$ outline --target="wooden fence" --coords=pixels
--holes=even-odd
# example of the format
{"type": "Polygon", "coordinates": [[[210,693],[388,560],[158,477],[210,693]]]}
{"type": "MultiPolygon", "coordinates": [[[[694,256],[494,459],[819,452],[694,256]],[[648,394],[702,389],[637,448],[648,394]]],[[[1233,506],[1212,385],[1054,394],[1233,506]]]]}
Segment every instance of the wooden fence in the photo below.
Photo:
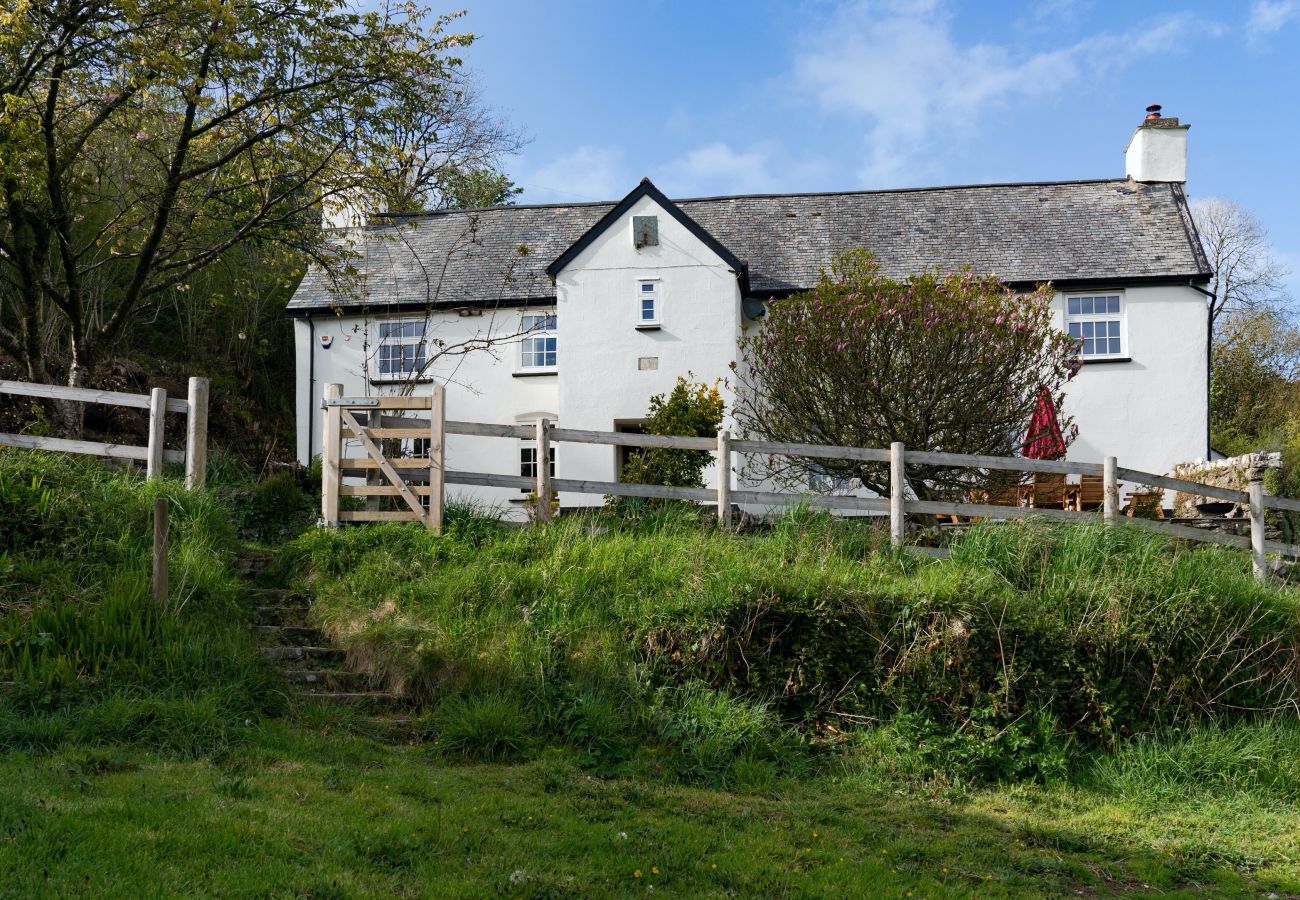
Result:
{"type": "Polygon", "coordinates": [[[673,499],[716,504],[721,526],[731,526],[734,503],[772,508],[802,503],[830,509],[889,514],[891,543],[904,545],[909,514],[949,515],[995,519],[1041,517],[1078,522],[1097,521],[1097,512],[972,502],[930,501],[909,497],[906,475],[907,464],[1032,473],[1086,475],[1103,478],[1102,521],[1115,522],[1120,514],[1120,483],[1184,492],[1245,505],[1249,512],[1250,536],[1143,518],[1128,519],[1133,526],[1192,541],[1216,543],[1251,551],[1255,575],[1265,577],[1268,553],[1300,559],[1300,545],[1265,540],[1265,510],[1300,511],[1300,501],[1265,495],[1261,471],[1253,471],[1246,492],[1121,467],[1114,456],[1097,463],[907,450],[901,442],[882,449],[771,442],[733,439],[726,430],[713,437],[676,437],[559,428],[543,418],[534,426],[478,423],[445,420],[445,389],[436,385],[431,397],[387,397],[343,398],[341,384],[325,385],[322,516],[325,525],[354,521],[419,520],[436,532],[442,525],[445,484],[531,490],[534,521],[545,521],[552,516],[551,496],[557,492],[673,499]],[[716,454],[719,476],[716,488],[689,488],[551,477],[548,464],[550,445],[557,442],[709,451],[716,454]],[[853,460],[889,464],[889,497],[861,497],[738,489],[732,483],[734,454],[780,455],[800,458],[853,460]],[[452,434],[536,441],[536,477],[445,470],[446,437],[452,434]],[[399,511],[364,510],[340,511],[342,496],[368,497],[401,496],[407,508],[399,511]],[[408,458],[388,458],[375,440],[417,438],[429,441],[428,454],[408,458]],[[343,478],[380,470],[388,484],[345,485],[343,478]],[[358,439],[366,449],[365,457],[342,458],[342,439],[358,439]],[[408,416],[417,410],[429,412],[428,420],[408,416]],[[402,411],[404,416],[387,416],[385,411],[402,411]],[[364,424],[356,416],[364,410],[367,420],[364,424]]]}
{"type": "Polygon", "coordinates": [[[141,461],[146,462],[147,478],[161,477],[164,462],[185,463],[185,485],[190,488],[202,487],[205,479],[207,460],[207,423],[209,382],[207,378],[189,378],[187,399],[168,398],[165,388],[155,388],[147,395],[23,382],[0,380],[0,393],[63,401],[103,404],[149,410],[148,443],[145,447],[30,435],[0,434],[0,445],[141,461]],[[164,427],[166,413],[187,415],[186,443],[184,451],[165,450],[164,445],[164,427]]]}

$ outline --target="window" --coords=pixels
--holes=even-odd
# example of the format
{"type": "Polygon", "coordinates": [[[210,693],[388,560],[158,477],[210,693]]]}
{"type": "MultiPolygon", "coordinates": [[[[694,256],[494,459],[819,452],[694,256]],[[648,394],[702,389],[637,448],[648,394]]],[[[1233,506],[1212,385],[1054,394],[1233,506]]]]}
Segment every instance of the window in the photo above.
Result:
{"type": "Polygon", "coordinates": [[[1120,295],[1071,296],[1066,298],[1066,320],[1068,333],[1079,342],[1079,354],[1083,359],[1118,358],[1124,356],[1124,344],[1122,302],[1120,295]]]}
{"type": "Polygon", "coordinates": [[[639,281],[637,316],[637,328],[649,328],[658,327],[660,323],[660,303],[658,281],[639,281]]]}
{"type": "Polygon", "coordinates": [[[822,464],[812,463],[808,472],[808,486],[811,491],[823,494],[843,494],[848,493],[852,490],[855,479],[830,473],[822,464]]]}
{"type": "Polygon", "coordinates": [[[379,323],[378,371],[381,377],[394,378],[421,372],[426,364],[426,345],[424,339],[424,321],[389,321],[379,323]]]}
{"type": "Polygon", "coordinates": [[[557,339],[556,335],[557,317],[553,311],[543,313],[527,313],[522,316],[520,330],[525,336],[521,344],[520,368],[525,369],[549,369],[557,366],[557,339]]]}
{"type": "MultiPolygon", "coordinates": [[[[532,439],[520,440],[520,476],[535,480],[537,476],[537,466],[538,458],[536,441],[532,439]]],[[[549,474],[553,479],[555,475],[555,445],[551,444],[548,448],[549,452],[549,474]]],[[[521,493],[531,493],[534,488],[521,488],[521,493]]],[[[525,422],[520,424],[535,426],[536,422],[525,422]]]]}

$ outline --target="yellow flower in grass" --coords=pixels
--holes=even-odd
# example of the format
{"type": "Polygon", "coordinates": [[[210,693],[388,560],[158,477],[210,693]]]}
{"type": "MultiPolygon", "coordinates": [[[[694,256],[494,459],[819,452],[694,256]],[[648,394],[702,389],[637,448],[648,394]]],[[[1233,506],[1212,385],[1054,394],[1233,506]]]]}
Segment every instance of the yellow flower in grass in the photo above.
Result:
{"type": "Polygon", "coordinates": [[[657,866],[652,866],[651,869],[651,873],[655,875],[661,874],[657,866]]]}
{"type": "Polygon", "coordinates": [[[639,869],[635,869],[633,873],[634,877],[638,879],[642,877],[642,871],[639,869]]]}

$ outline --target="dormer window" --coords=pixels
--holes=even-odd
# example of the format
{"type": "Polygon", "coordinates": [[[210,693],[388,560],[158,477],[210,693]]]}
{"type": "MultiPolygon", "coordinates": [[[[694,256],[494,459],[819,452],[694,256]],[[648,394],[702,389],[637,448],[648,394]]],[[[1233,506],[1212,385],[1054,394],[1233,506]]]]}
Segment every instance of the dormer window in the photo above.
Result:
{"type": "Polygon", "coordinates": [[[640,280],[638,284],[636,314],[636,328],[641,329],[654,329],[660,327],[661,301],[660,297],[659,284],[658,280],[640,280]]]}

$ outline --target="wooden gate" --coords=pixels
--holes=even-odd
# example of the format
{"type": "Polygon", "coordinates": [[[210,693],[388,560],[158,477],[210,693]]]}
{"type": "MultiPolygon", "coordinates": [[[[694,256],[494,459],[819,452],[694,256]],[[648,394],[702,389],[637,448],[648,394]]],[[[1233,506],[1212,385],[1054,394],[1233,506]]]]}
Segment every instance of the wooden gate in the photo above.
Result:
{"type": "Polygon", "coordinates": [[[445,418],[445,387],[435,384],[430,397],[343,397],[341,384],[327,384],[324,388],[324,416],[322,470],[322,520],[327,526],[350,521],[422,521],[434,534],[442,531],[444,502],[445,418]],[[367,509],[340,510],[340,497],[366,497],[367,509]],[[379,509],[385,497],[400,500],[397,509],[379,509]],[[367,484],[344,484],[344,478],[367,477],[367,484]],[[400,441],[412,441],[410,455],[400,452],[400,441]],[[344,446],[360,450],[363,455],[343,456],[344,446]]]}

